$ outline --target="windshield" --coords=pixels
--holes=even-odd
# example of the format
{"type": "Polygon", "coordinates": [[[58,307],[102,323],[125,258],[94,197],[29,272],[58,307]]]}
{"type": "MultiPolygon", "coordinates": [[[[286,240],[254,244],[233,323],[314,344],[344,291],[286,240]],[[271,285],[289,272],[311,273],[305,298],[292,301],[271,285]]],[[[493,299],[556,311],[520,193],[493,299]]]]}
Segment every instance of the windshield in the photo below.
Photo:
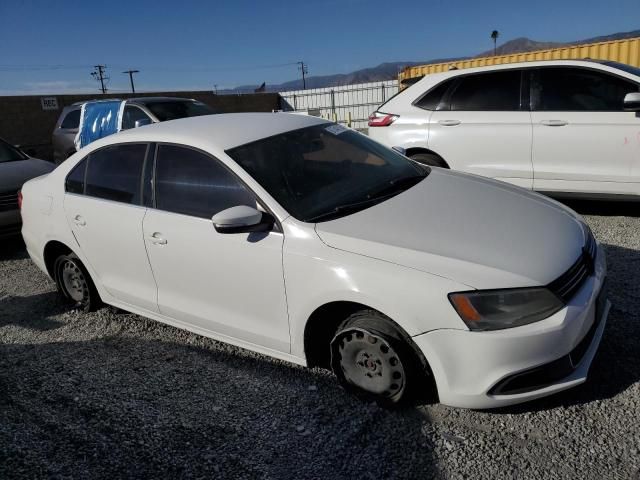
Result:
{"type": "Polygon", "coordinates": [[[217,113],[215,111],[205,104],[201,102],[189,101],[160,101],[156,102],[145,103],[145,105],[159,121],[163,121],[213,114],[217,113]]]}
{"type": "Polygon", "coordinates": [[[603,61],[600,63],[626,72],[640,77],[640,68],[634,67],[630,65],[618,62],[612,61],[603,61]]]}
{"type": "Polygon", "coordinates": [[[336,218],[368,207],[409,188],[426,176],[429,170],[411,161],[402,155],[375,142],[363,135],[336,124],[327,123],[284,133],[228,150],[227,154],[241,166],[293,216],[302,221],[311,222],[336,218]]]}
{"type": "Polygon", "coordinates": [[[5,142],[0,139],[0,163],[13,161],[22,160],[26,159],[27,157],[14,147],[5,142]]]}

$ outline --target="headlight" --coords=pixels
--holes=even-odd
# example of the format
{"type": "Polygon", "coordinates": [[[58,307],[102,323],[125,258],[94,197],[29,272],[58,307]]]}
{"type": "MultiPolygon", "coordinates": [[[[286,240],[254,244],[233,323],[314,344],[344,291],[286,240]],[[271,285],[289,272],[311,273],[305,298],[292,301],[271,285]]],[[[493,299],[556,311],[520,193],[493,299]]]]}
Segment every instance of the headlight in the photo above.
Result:
{"type": "Polygon", "coordinates": [[[461,292],[448,294],[450,301],[462,319],[471,330],[496,330],[519,326],[531,323],[547,318],[564,307],[564,303],[554,294],[545,287],[535,288],[477,291],[461,292]]]}

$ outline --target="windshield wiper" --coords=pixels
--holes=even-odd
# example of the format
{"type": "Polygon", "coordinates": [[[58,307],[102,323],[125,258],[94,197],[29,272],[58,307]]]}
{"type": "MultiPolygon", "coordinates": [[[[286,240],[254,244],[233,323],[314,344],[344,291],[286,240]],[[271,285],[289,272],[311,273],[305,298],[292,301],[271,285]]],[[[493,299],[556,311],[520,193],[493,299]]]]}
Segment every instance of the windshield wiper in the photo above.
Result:
{"type": "Polygon", "coordinates": [[[391,180],[385,184],[382,188],[368,195],[369,198],[375,198],[379,196],[386,196],[393,193],[398,193],[406,190],[417,184],[427,176],[427,172],[422,174],[409,176],[391,180]]]}
{"type": "Polygon", "coordinates": [[[360,201],[341,205],[335,207],[331,210],[303,220],[306,222],[311,223],[340,216],[347,213],[353,213],[380,202],[406,190],[418,183],[428,175],[428,173],[418,175],[414,175],[392,180],[388,182],[380,189],[368,194],[365,199],[360,201]]]}
{"type": "Polygon", "coordinates": [[[396,193],[390,193],[390,194],[381,196],[369,197],[367,199],[357,202],[340,205],[333,208],[332,210],[304,219],[305,222],[312,223],[322,220],[339,216],[348,213],[353,213],[372,205],[381,202],[387,198],[392,196],[396,193]]]}

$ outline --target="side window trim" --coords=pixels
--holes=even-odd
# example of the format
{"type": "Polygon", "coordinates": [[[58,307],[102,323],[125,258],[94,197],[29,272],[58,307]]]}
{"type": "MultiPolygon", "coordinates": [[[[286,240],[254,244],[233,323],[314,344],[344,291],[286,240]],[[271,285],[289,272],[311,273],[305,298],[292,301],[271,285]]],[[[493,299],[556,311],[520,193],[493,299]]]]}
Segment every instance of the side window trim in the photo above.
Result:
{"type": "MultiPolygon", "coordinates": [[[[157,159],[160,146],[173,146],[192,150],[205,156],[215,162],[224,169],[255,198],[256,202],[263,210],[271,215],[275,220],[274,226],[272,232],[282,233],[283,230],[279,220],[275,214],[248,184],[222,161],[210,153],[193,146],[170,142],[156,142],[153,157],[152,186],[152,194],[153,200],[151,208],[172,214],[181,215],[186,215],[159,209],[157,207],[157,197],[156,193],[157,189],[157,159]]],[[[189,217],[202,219],[203,218],[191,216],[189,217]]]]}

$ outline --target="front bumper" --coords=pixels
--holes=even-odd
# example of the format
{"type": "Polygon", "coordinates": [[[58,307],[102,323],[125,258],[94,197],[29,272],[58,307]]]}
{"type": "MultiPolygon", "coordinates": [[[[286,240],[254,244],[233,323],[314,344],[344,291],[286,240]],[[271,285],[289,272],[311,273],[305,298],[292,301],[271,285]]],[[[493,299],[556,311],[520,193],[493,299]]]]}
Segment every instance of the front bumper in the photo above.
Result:
{"type": "Polygon", "coordinates": [[[0,211],[0,239],[4,239],[9,238],[16,237],[20,236],[20,232],[22,223],[21,220],[20,212],[17,208],[16,210],[0,211]]]}
{"type": "Polygon", "coordinates": [[[605,251],[600,247],[596,259],[594,275],[588,278],[563,310],[542,321],[520,327],[490,332],[476,332],[448,329],[436,330],[412,338],[428,360],[436,382],[441,403],[452,406],[470,408],[492,408],[520,403],[552,394],[573,387],[586,381],[588,371],[601,340],[610,308],[610,303],[606,297],[606,292],[599,298],[606,276],[605,251]],[[563,359],[572,362],[568,369],[563,359]],[[544,374],[535,375],[536,369],[544,374]],[[522,377],[533,372],[528,379],[522,377]]]}

